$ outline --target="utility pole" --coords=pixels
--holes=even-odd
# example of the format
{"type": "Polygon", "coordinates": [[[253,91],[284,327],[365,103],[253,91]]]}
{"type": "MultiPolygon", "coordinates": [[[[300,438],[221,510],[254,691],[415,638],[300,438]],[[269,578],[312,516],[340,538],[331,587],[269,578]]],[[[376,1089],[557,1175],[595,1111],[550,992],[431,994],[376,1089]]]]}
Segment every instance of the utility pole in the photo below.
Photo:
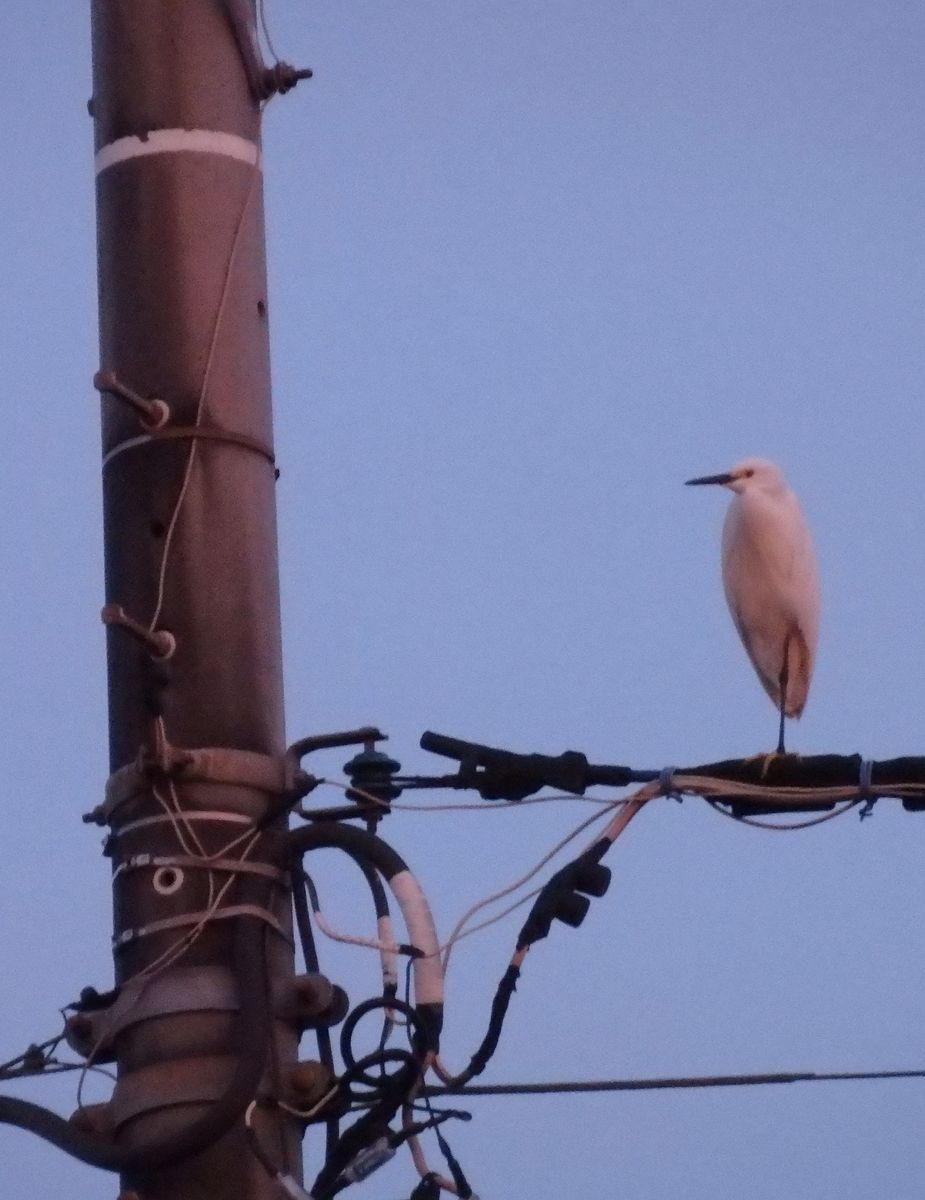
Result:
{"type": "MultiPolygon", "coordinates": [[[[278,769],[285,748],[260,140],[261,96],[281,88],[255,50],[253,0],[93,0],[93,86],[97,192],[103,475],[111,776],[104,811],[112,833],[116,981],[123,991],[97,1058],[116,1058],[119,1076],[105,1132],[127,1148],[162,1141],[206,1115],[227,1087],[243,1051],[237,1023],[245,981],[234,974],[234,904],[263,925],[266,975],[277,999],[293,979],[288,882],[248,856],[247,832],[282,788],[278,769]],[[236,889],[254,860],[262,899],[244,898],[236,889]]],[[[278,1200],[278,1186],[254,1158],[240,1121],[208,1148],[171,1165],[133,1169],[122,1177],[125,1190],[146,1200],[278,1200]]],[[[279,1168],[301,1179],[299,1126],[277,1111],[259,1114],[261,1140],[279,1168]]],[[[265,1069],[279,1083],[295,1062],[299,1029],[277,1019],[265,1069]]]]}

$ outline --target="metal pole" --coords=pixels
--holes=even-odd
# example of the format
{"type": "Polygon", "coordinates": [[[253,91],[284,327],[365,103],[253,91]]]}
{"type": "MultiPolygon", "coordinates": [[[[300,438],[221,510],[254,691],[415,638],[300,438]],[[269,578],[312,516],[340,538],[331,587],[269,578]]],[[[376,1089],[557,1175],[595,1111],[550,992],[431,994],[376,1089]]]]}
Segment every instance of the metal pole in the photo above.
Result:
{"type": "MultiPolygon", "coordinates": [[[[147,985],[127,1008],[112,1046],[120,1076],[111,1110],[116,1137],[127,1145],[150,1142],[190,1125],[223,1089],[243,1048],[236,1044],[237,980],[231,976],[233,919],[216,918],[216,904],[235,902],[236,875],[192,861],[223,850],[226,861],[245,852],[240,835],[273,798],[272,766],[285,749],[260,145],[260,107],[240,28],[253,18],[253,0],[93,0],[93,118],[96,147],[102,419],[111,777],[107,803],[114,861],[146,854],[189,859],[188,865],[116,871],[113,883],[116,981],[123,986],[146,971],[147,985]],[[190,768],[188,750],[210,750],[190,768]]],[[[278,1186],[254,1158],[240,1122],[217,1143],[187,1161],[123,1181],[146,1200],[276,1200],[278,1186]]],[[[267,888],[266,957],[275,993],[293,976],[288,888],[267,888]]],[[[260,1132],[268,1156],[300,1179],[299,1130],[292,1121],[262,1113],[260,1132]]],[[[280,1083],[296,1058],[297,1030],[278,1020],[267,1075],[280,1083]]]]}

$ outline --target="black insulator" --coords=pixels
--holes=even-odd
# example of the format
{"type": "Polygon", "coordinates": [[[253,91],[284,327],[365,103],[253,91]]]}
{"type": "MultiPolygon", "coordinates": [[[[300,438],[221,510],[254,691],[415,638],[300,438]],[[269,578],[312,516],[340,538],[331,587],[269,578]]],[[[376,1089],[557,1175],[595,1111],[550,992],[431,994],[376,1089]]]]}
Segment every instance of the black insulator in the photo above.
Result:
{"type": "MultiPolygon", "coordinates": [[[[397,798],[401,793],[402,788],[394,783],[394,776],[401,770],[401,764],[387,754],[369,746],[351,759],[343,768],[353,787],[369,794],[386,803],[397,798]]],[[[348,791],[351,798],[363,802],[362,795],[353,795],[348,791]]]]}

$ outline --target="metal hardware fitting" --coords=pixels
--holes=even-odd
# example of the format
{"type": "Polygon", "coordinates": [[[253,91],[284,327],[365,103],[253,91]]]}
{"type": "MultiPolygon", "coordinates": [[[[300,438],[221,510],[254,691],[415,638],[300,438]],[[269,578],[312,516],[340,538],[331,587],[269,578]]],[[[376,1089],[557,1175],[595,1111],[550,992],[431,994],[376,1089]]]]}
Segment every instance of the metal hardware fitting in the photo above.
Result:
{"type": "MultiPolygon", "coordinates": [[[[104,802],[83,816],[84,823],[108,824],[120,806],[147,792],[152,778],[171,777],[181,782],[211,783],[263,791],[274,797],[292,794],[303,797],[317,783],[295,763],[295,767],[282,757],[220,747],[190,749],[175,747],[162,738],[156,749],[142,745],[135,760],[116,770],[107,780],[104,802]]],[[[186,814],[189,820],[215,820],[251,824],[253,819],[248,813],[203,811],[193,810],[186,814]]],[[[143,824],[171,818],[147,816],[123,826],[116,832],[120,835],[143,824]]],[[[225,795],[224,804],[234,803],[233,798],[225,795]]]]}
{"type": "Polygon", "coordinates": [[[163,932],[199,926],[211,922],[245,916],[257,918],[265,923],[291,945],[292,940],[287,931],[273,913],[259,905],[249,904],[234,904],[218,908],[187,913],[150,922],[144,926],[123,929],[111,939],[111,945],[114,952],[120,951],[131,942],[136,940],[163,932]]]}
{"type": "Polygon", "coordinates": [[[286,750],[285,757],[288,770],[295,774],[298,770],[301,759],[310,753],[324,749],[356,745],[371,745],[378,741],[388,740],[386,736],[375,727],[362,727],[357,729],[322,735],[311,735],[297,740],[286,750]]]}
{"type": "MultiPolygon", "coordinates": [[[[302,757],[319,750],[359,744],[368,745],[380,740],[386,740],[386,736],[374,727],[362,727],[358,729],[320,735],[311,735],[298,740],[288,747],[284,756],[285,776],[290,785],[280,798],[276,805],[269,806],[259,824],[262,829],[284,814],[321,782],[305,772],[300,765],[302,757]]],[[[310,814],[302,813],[309,820],[310,814]]]]}
{"type": "Polygon", "coordinates": [[[280,61],[272,67],[264,69],[262,80],[264,99],[276,93],[282,95],[294,88],[299,81],[313,78],[313,72],[311,68],[298,69],[287,63],[280,61]]]}
{"type": "Polygon", "coordinates": [[[158,398],[146,398],[119,380],[115,372],[109,369],[102,369],[94,374],[93,385],[99,392],[109,394],[127,403],[138,415],[142,425],[146,428],[152,430],[160,429],[170,420],[171,412],[167,403],[158,398]]]}
{"type": "Polygon", "coordinates": [[[161,661],[171,658],[175,652],[177,643],[173,634],[166,630],[151,630],[139,622],[128,616],[119,604],[110,603],[105,605],[101,611],[101,619],[105,625],[115,625],[123,628],[146,646],[151,657],[156,660],[161,661]]]}
{"type": "MultiPolygon", "coordinates": [[[[264,755],[253,752],[214,747],[191,749],[175,747],[163,740],[154,754],[149,747],[142,747],[136,760],[116,770],[107,781],[105,801],[83,817],[85,823],[108,824],[119,807],[147,789],[151,776],[168,775],[180,781],[215,783],[264,791],[277,798],[268,808],[269,820],[291,807],[295,801],[310,793],[319,781],[301,767],[300,759],[313,751],[384,740],[385,736],[375,727],[364,727],[354,730],[306,737],[292,744],[282,757],[264,755]]],[[[208,815],[213,819],[245,822],[244,815],[198,814],[194,810],[187,815],[194,820],[208,815]]],[[[158,816],[141,818],[146,821],[169,819],[158,816]]]]}
{"type": "Polygon", "coordinates": [[[192,1105],[208,1106],[215,1103],[227,1089],[229,1077],[233,1070],[234,1060],[223,1056],[202,1056],[147,1065],[121,1075],[114,1089],[110,1106],[113,1126],[117,1129],[131,1121],[154,1111],[192,1105]]]}

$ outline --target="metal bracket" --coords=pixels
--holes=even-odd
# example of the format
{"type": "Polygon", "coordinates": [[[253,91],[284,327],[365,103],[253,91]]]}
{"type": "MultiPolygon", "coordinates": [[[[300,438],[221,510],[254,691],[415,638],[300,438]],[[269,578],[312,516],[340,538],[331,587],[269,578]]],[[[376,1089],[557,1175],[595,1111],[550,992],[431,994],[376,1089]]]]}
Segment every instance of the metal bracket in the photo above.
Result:
{"type": "Polygon", "coordinates": [[[170,420],[171,411],[166,402],[159,398],[145,398],[127,385],[121,382],[113,370],[103,369],[94,374],[93,385],[99,392],[111,395],[127,404],[136,412],[142,425],[149,430],[161,429],[170,420]]]}
{"type": "Polygon", "coordinates": [[[185,913],[150,922],[143,926],[124,929],[112,938],[112,948],[114,953],[120,951],[130,943],[144,937],[177,929],[185,929],[201,926],[224,919],[232,919],[242,916],[250,916],[263,921],[291,945],[292,940],[287,931],[276,917],[268,909],[252,904],[234,904],[212,909],[185,913]]]}
{"type": "Polygon", "coordinates": [[[156,1110],[188,1105],[210,1105],[220,1098],[227,1089],[230,1075],[234,1068],[234,1058],[226,1056],[204,1056],[152,1064],[121,1075],[116,1084],[109,1107],[113,1125],[116,1129],[134,1119],[156,1110]]]}
{"type": "MultiPolygon", "coordinates": [[[[204,966],[195,967],[174,967],[149,981],[141,980],[124,984],[109,1007],[79,1012],[68,1018],[65,1034],[69,1045],[78,1054],[85,1057],[92,1052],[96,1061],[110,1061],[114,1056],[114,1044],[120,1034],[142,1022],[160,1017],[199,1012],[235,1013],[240,1005],[232,972],[223,966],[204,966]]],[[[301,1029],[336,1023],[343,1019],[349,1006],[342,990],[321,974],[308,974],[288,979],[283,988],[274,990],[273,1009],[276,1018],[301,1029]]]]}
{"type": "Polygon", "coordinates": [[[116,770],[107,780],[104,802],[84,817],[85,822],[92,822],[102,826],[110,823],[117,808],[149,789],[152,778],[167,777],[183,782],[208,783],[252,789],[276,796],[292,792],[298,796],[306,795],[313,785],[311,777],[297,767],[293,770],[286,758],[221,747],[191,749],[176,747],[161,739],[156,752],[147,747],[142,747],[135,761],[116,770]]]}
{"type": "Polygon", "coordinates": [[[284,755],[287,766],[293,773],[297,772],[302,758],[311,753],[324,749],[372,743],[389,739],[375,727],[361,727],[356,729],[328,734],[307,736],[291,744],[284,755]]]}
{"type": "Polygon", "coordinates": [[[151,658],[158,662],[170,659],[176,651],[177,644],[174,635],[166,630],[152,630],[127,615],[121,605],[108,602],[101,611],[101,619],[106,626],[118,626],[124,629],[145,646],[151,658]]]}
{"type": "Polygon", "coordinates": [[[261,824],[266,824],[313,790],[319,781],[301,767],[301,758],[317,750],[368,743],[372,740],[385,740],[386,736],[374,727],[363,727],[355,730],[306,737],[293,743],[282,756],[263,755],[255,752],[219,747],[190,749],[173,746],[162,738],[155,752],[143,746],[136,760],[116,770],[107,780],[104,803],[83,816],[84,822],[104,826],[110,823],[115,812],[120,806],[147,790],[152,778],[167,776],[181,782],[211,783],[248,788],[279,798],[280,804],[270,806],[261,824]]]}

